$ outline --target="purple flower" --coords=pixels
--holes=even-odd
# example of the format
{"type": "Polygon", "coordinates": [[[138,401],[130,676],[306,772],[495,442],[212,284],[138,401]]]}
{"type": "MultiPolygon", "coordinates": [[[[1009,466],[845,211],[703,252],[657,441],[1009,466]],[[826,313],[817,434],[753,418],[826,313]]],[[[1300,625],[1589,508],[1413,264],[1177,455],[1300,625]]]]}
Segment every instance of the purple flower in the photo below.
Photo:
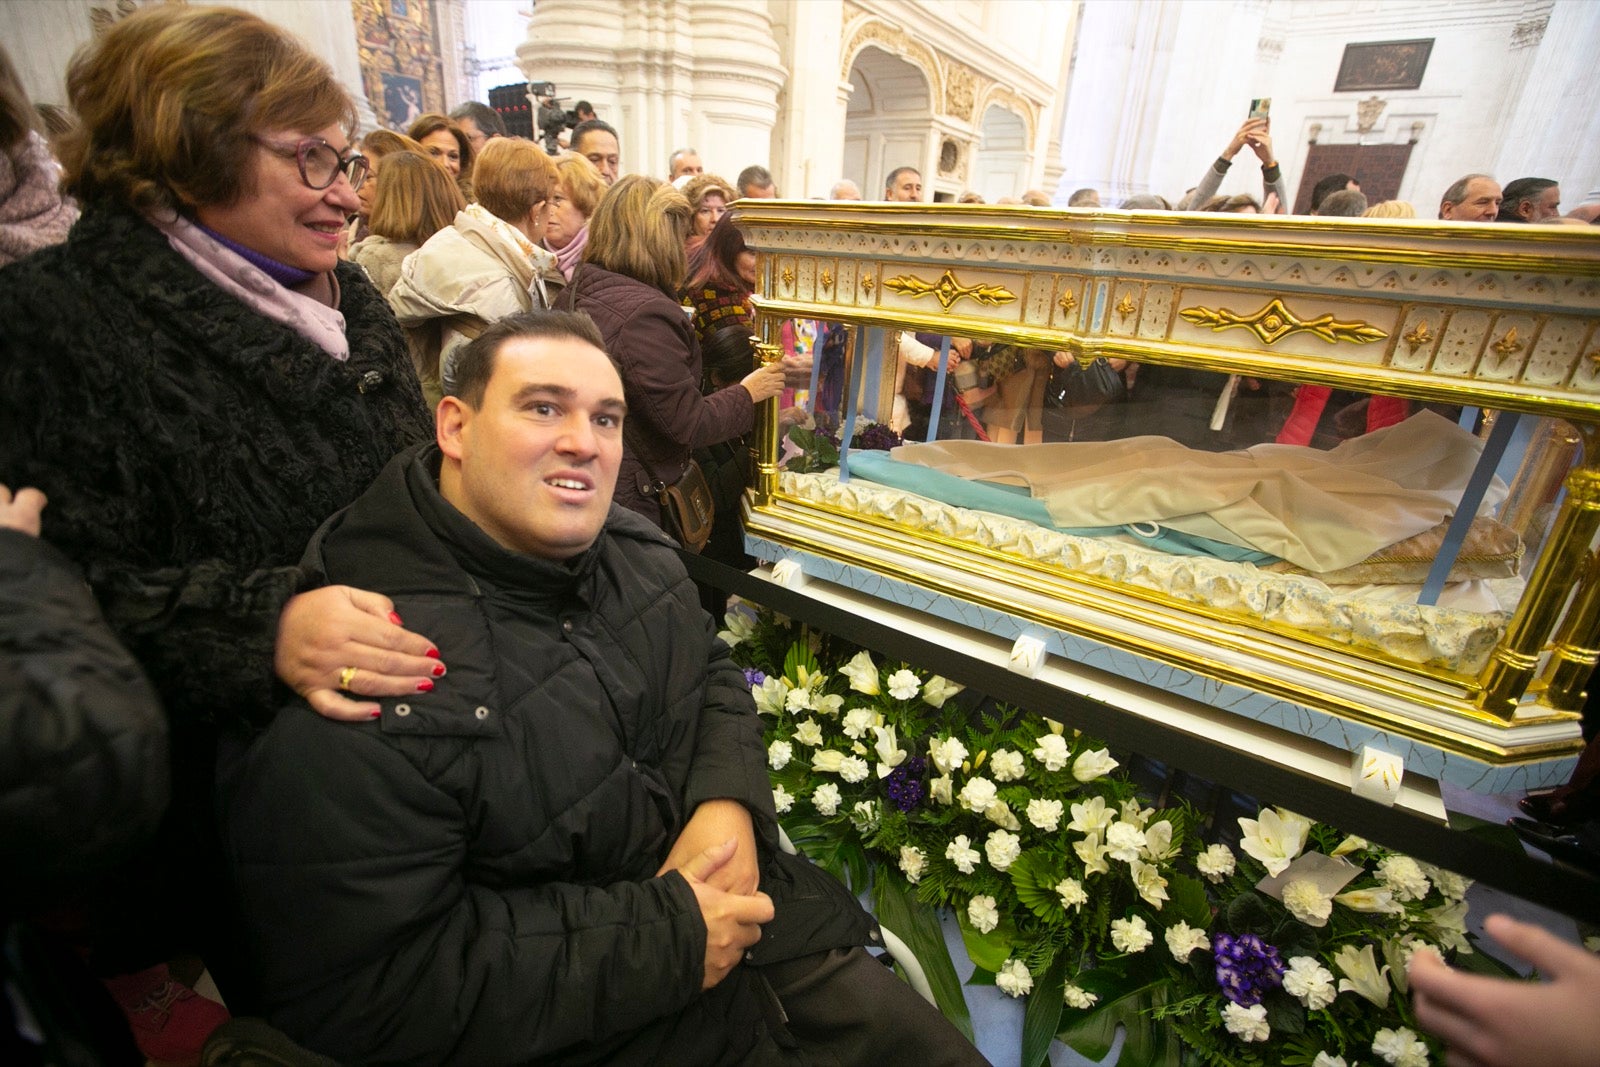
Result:
{"type": "Polygon", "coordinates": [[[885,788],[891,802],[903,813],[909,813],[921,803],[925,795],[925,788],[922,777],[927,762],[922,756],[914,756],[904,761],[892,771],[885,781],[885,788]]]}
{"type": "Polygon", "coordinates": [[[748,686],[753,689],[761,685],[767,677],[763,671],[755,668],[745,668],[743,672],[748,686]]]}
{"type": "Polygon", "coordinates": [[[1259,1004],[1267,992],[1281,987],[1285,969],[1276,947],[1265,945],[1255,934],[1246,934],[1235,937],[1224,933],[1214,935],[1212,949],[1214,954],[1216,979],[1223,994],[1228,1000],[1245,1008],[1259,1004]]]}
{"type": "Polygon", "coordinates": [[[854,447],[864,450],[888,450],[897,447],[903,443],[900,435],[887,426],[879,423],[871,423],[860,429],[856,435],[854,447]]]}

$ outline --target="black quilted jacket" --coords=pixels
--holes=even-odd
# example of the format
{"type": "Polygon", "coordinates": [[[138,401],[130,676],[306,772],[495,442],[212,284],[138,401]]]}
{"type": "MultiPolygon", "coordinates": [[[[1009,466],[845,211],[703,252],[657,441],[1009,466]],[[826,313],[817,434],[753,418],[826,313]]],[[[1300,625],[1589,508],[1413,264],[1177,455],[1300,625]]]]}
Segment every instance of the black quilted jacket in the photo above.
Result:
{"type": "Polygon", "coordinates": [[[692,893],[678,873],[652,877],[696,804],[710,798],[737,798],[753,812],[764,854],[762,886],[778,908],[755,951],[756,964],[868,941],[871,923],[839,882],[801,860],[771,852],[776,830],[759,724],[744,676],[731,661],[664,534],[619,506],[594,548],[565,566],[505,551],[437,494],[438,452],[430,444],[413,462],[399,456],[367,494],[329,523],[308,554],[336,581],[384,591],[407,620],[435,638],[450,670],[433,693],[387,702],[376,723],[337,724],[301,706],[284,711],[250,750],[236,779],[223,787],[226,834],[268,1016],[296,1040],[347,1063],[573,1063],[711,1065],[737,1061],[762,1031],[760,967],[739,966],[711,992],[700,993],[706,931],[692,893]]]}
{"type": "Polygon", "coordinates": [[[45,490],[44,536],[84,568],[113,629],[145,668],[163,699],[180,745],[196,720],[264,721],[281,701],[273,685],[272,646],[281,605],[308,580],[296,563],[315,528],[367,487],[391,455],[432,434],[403,336],[387,306],[357,266],[341,264],[336,273],[352,356],[337,362],[289,328],[270,322],[209,282],[171,249],[162,233],[130,212],[101,206],[87,209],[66,242],[0,270],[0,482],[45,490]]]}

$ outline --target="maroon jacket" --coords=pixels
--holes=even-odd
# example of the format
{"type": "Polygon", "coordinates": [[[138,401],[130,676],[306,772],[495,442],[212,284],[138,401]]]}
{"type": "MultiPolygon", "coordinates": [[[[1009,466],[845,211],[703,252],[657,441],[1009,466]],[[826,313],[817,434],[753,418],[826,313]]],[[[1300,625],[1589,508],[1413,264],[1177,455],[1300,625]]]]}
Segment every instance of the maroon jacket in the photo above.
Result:
{"type": "Polygon", "coordinates": [[[673,484],[683,475],[693,449],[713,445],[748,433],[754,424],[754,405],[749,392],[737,383],[704,397],[700,389],[702,373],[699,344],[686,310],[662,291],[630,277],[584,262],[555,303],[559,309],[584,311],[594,319],[622,375],[628,408],[624,455],[614,501],[662,526],[658,494],[650,489],[653,483],[673,484]]]}

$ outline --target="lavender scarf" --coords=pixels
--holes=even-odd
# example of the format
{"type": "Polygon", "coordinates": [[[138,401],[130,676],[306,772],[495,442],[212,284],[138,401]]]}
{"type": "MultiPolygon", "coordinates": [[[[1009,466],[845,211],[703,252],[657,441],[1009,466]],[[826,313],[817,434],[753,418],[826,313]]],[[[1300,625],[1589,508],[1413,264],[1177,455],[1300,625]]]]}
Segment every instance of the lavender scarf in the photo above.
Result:
{"type": "Polygon", "coordinates": [[[548,249],[555,254],[558,267],[565,278],[570,282],[574,272],[581,259],[581,254],[589,236],[587,223],[566,246],[560,249],[548,249]]]}
{"type": "Polygon", "coordinates": [[[78,214],[75,203],[61,196],[58,187],[60,172],[43,139],[36,133],[30,133],[11,155],[0,151],[0,267],[40,249],[63,241],[78,214]]]}

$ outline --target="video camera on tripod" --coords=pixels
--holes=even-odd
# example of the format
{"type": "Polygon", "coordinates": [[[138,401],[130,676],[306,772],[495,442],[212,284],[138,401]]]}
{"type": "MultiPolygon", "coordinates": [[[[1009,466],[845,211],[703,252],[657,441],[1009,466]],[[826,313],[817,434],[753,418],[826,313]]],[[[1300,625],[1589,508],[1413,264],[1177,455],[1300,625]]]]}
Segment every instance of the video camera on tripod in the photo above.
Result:
{"type": "Polygon", "coordinates": [[[529,97],[538,101],[537,122],[546,152],[553,156],[559,152],[558,138],[564,131],[573,127],[580,121],[576,113],[562,106],[564,98],[558,97],[556,83],[548,81],[528,83],[529,97]]]}

